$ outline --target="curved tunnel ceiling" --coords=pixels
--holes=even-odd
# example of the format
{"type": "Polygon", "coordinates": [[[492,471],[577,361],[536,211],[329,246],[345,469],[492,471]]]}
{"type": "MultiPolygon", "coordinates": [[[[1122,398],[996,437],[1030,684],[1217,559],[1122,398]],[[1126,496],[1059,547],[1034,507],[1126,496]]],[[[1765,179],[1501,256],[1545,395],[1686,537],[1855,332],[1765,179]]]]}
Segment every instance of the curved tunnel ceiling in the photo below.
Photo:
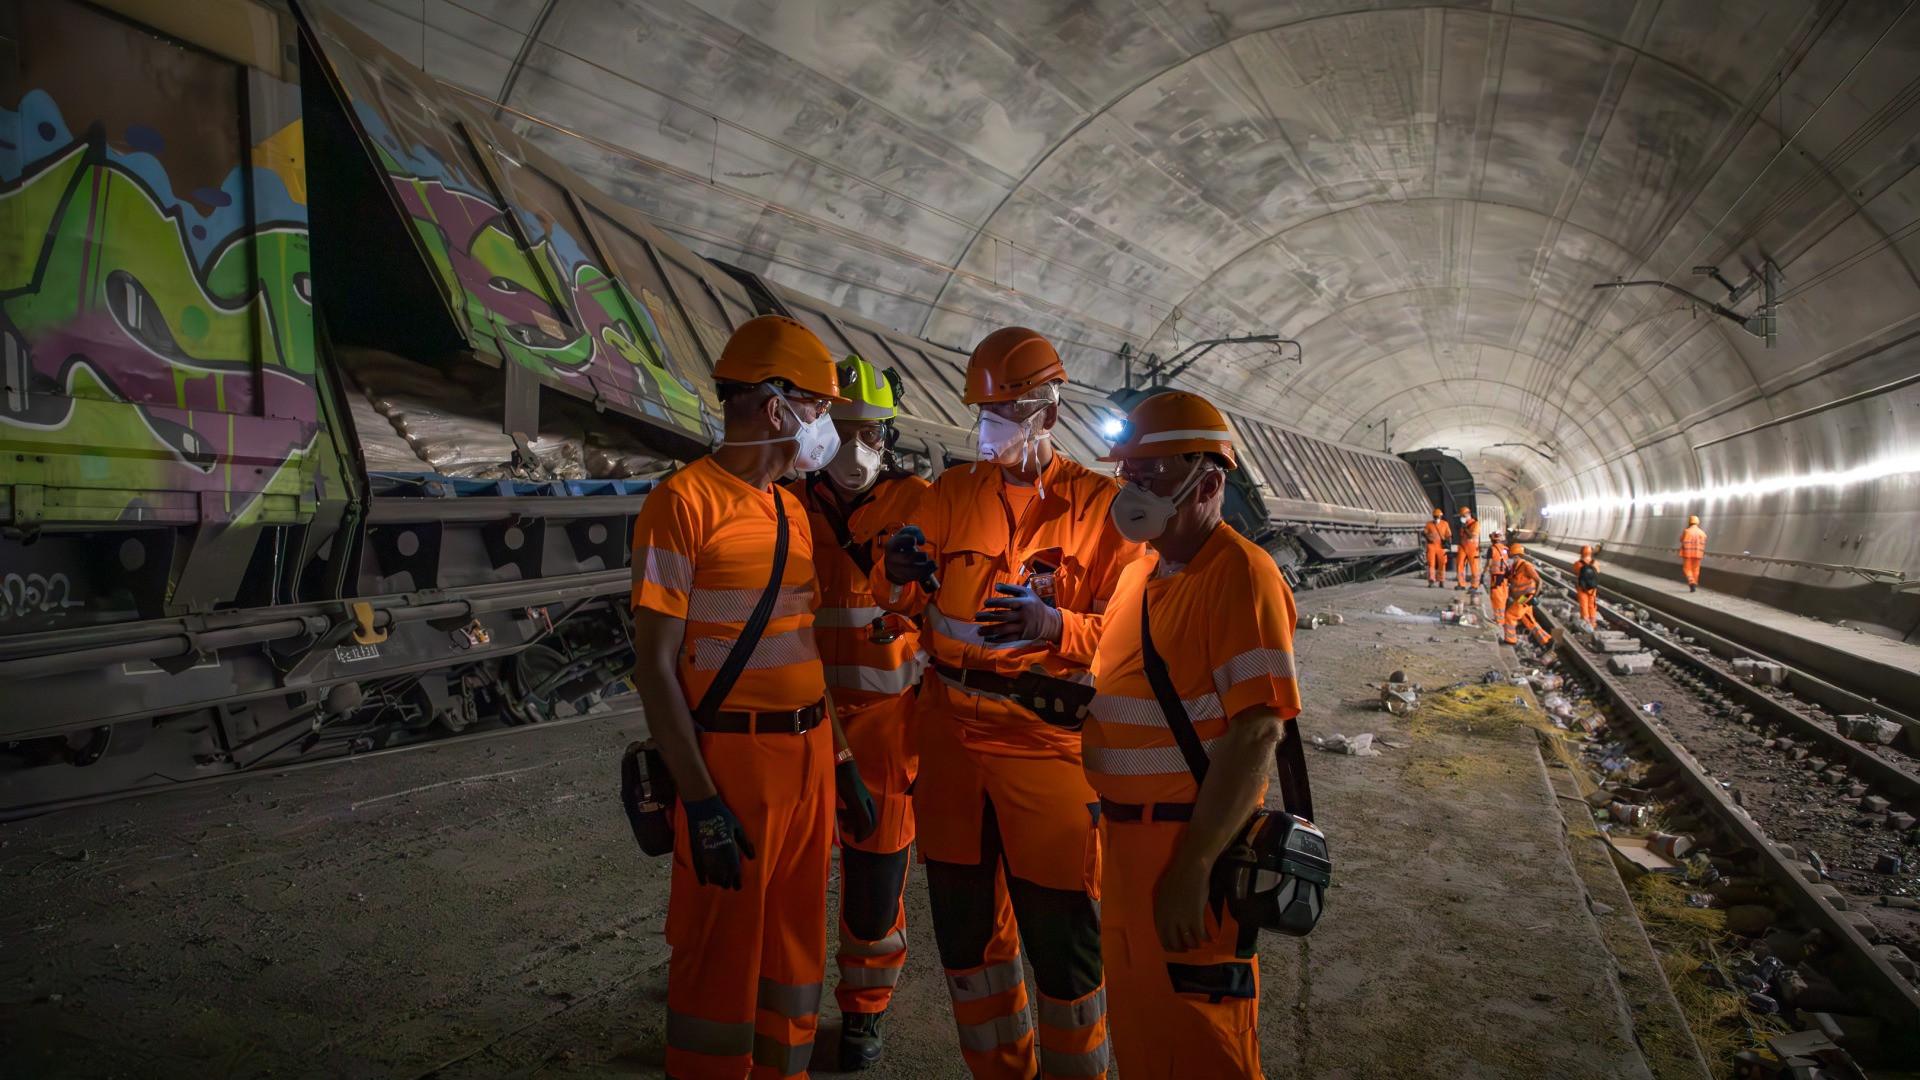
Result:
{"type": "Polygon", "coordinates": [[[1602,492],[1661,473],[1699,474],[1690,446],[1917,370],[1911,350],[1891,356],[1872,342],[1913,334],[1920,306],[1919,163],[1920,17],[1911,4],[1714,0],[1487,0],[1477,3],[1191,0],[334,0],[335,5],[437,77],[501,104],[530,136],[703,251],[902,328],[963,349],[998,324],[1025,322],[1058,339],[1077,379],[1117,386],[1122,345],[1167,356],[1199,337],[1272,331],[1303,342],[1304,364],[1249,346],[1215,350],[1184,379],[1235,405],[1330,437],[1397,450],[1446,445],[1527,504],[1535,488],[1602,492]],[[1716,263],[1737,283],[1766,255],[1784,269],[1787,295],[1775,350],[1668,292],[1591,288],[1617,278],[1658,278],[1721,299],[1693,266],[1716,263]]]}

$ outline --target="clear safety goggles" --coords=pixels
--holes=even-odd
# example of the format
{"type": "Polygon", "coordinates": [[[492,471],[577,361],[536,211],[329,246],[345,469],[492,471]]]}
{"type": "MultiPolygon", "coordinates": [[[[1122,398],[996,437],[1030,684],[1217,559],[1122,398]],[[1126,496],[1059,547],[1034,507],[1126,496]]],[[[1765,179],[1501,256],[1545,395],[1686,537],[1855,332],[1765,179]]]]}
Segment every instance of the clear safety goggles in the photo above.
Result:
{"type": "Polygon", "coordinates": [[[888,444],[891,425],[889,421],[862,420],[860,421],[840,422],[836,424],[844,441],[852,442],[856,441],[872,449],[884,450],[888,444]]]}
{"type": "Polygon", "coordinates": [[[985,403],[977,406],[981,414],[989,413],[1011,422],[1024,422],[1048,407],[1059,404],[1059,394],[1057,386],[1049,383],[1031,393],[1013,401],[985,403]]]}
{"type": "Polygon", "coordinates": [[[1122,481],[1158,492],[1174,488],[1196,472],[1217,467],[1202,455],[1195,454],[1121,460],[1117,465],[1115,473],[1122,481]]]}

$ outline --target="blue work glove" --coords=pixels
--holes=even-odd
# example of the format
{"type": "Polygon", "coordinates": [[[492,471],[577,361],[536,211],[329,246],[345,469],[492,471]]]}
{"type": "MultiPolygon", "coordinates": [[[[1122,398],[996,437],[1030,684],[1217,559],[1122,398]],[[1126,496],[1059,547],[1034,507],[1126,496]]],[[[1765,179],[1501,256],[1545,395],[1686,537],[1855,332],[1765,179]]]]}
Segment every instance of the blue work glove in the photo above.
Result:
{"type": "Polygon", "coordinates": [[[924,534],[917,526],[908,524],[901,527],[887,542],[884,565],[886,577],[892,584],[900,586],[921,583],[930,591],[937,587],[934,560],[919,547],[926,542],[924,534]]]}
{"type": "Polygon", "coordinates": [[[742,886],[742,860],[754,858],[755,853],[742,825],[719,795],[683,804],[686,814],[691,859],[699,884],[737,890],[742,886]]]}
{"type": "Polygon", "coordinates": [[[856,841],[864,841],[876,831],[879,824],[877,807],[857,768],[857,762],[851,759],[838,763],[835,772],[839,804],[838,817],[842,833],[856,841]]]}
{"type": "Polygon", "coordinates": [[[980,635],[983,640],[995,644],[1020,641],[1058,642],[1062,623],[1060,612],[1037,595],[1031,588],[1019,585],[1000,584],[995,586],[997,596],[986,601],[983,609],[975,614],[974,621],[983,624],[980,635]]]}

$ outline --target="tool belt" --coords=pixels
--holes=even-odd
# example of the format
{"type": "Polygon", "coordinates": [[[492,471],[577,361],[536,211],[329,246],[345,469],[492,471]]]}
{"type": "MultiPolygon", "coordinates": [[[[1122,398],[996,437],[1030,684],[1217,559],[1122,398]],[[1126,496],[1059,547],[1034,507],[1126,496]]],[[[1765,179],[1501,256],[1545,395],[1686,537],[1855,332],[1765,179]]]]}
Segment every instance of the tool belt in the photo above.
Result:
{"type": "Polygon", "coordinates": [[[957,668],[935,663],[930,665],[941,678],[957,687],[1003,697],[1033,712],[1047,724],[1069,730],[1081,730],[1096,692],[1094,686],[1029,670],[1017,676],[1006,676],[994,672],[957,668]]]}
{"type": "Polygon", "coordinates": [[[1158,802],[1150,804],[1121,803],[1110,800],[1103,796],[1100,800],[1101,813],[1104,818],[1114,823],[1136,823],[1144,821],[1161,822],[1186,822],[1191,821],[1196,804],[1189,802],[1158,802]]]}
{"type": "Polygon", "coordinates": [[[719,711],[708,720],[699,724],[700,729],[708,732],[732,734],[801,734],[818,726],[826,716],[825,705],[823,701],[797,709],[777,711],[719,711]]]}

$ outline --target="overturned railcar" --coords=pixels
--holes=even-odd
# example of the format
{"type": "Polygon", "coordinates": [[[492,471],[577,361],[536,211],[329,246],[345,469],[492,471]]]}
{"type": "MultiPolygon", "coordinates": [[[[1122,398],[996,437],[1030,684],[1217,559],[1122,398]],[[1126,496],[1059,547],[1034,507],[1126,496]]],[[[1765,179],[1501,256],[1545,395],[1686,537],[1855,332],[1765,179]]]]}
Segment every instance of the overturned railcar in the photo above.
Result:
{"type": "MultiPolygon", "coordinates": [[[[635,708],[625,602],[630,523],[657,477],[706,451],[718,431],[710,368],[731,329],[754,314],[781,310],[811,325],[832,348],[897,368],[908,385],[899,454],[927,476],[972,457],[961,355],[703,258],[326,10],[255,0],[160,5],[72,0],[0,0],[19,47],[12,80],[0,92],[0,643],[0,815],[18,815],[119,792],[400,747],[433,738],[635,708]]],[[[1412,546],[1424,509],[1406,463],[1235,416],[1245,456],[1239,520],[1303,585],[1355,575],[1412,546]]],[[[1069,455],[1091,462],[1125,403],[1070,387],[1056,440],[1069,455]]]]}

